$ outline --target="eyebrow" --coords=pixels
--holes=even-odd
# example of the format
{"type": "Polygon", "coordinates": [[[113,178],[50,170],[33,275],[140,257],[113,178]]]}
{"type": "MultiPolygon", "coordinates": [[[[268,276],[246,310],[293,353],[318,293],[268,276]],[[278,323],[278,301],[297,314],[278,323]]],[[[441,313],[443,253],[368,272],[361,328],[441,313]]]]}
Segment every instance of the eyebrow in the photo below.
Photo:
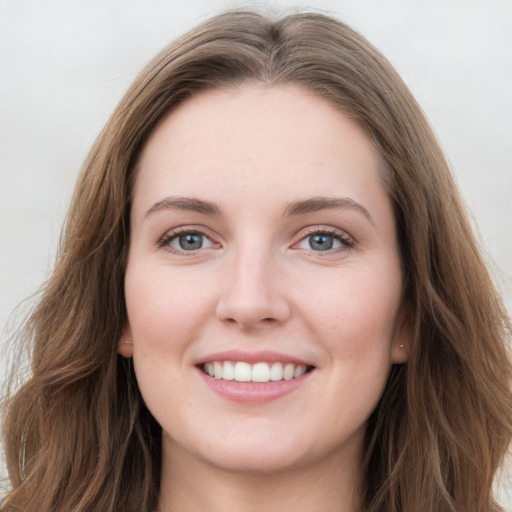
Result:
{"type": "Polygon", "coordinates": [[[146,217],[156,212],[164,210],[181,210],[197,212],[207,215],[220,215],[221,213],[219,207],[214,203],[194,198],[182,197],[177,197],[169,196],[153,204],[153,206],[146,212],[145,217],[146,217]]]}
{"type": "Polygon", "coordinates": [[[294,201],[288,205],[284,212],[285,216],[290,215],[300,215],[319,211],[327,209],[333,209],[337,208],[346,209],[352,209],[361,213],[373,224],[375,224],[370,214],[366,208],[357,202],[350,198],[315,197],[305,200],[294,201]]]}
{"type": "MultiPolygon", "coordinates": [[[[353,209],[361,213],[374,225],[372,217],[366,208],[357,202],[350,198],[341,198],[315,197],[310,199],[294,201],[287,206],[284,211],[284,216],[288,216],[301,215],[328,209],[353,209]]],[[[145,217],[159,211],[168,210],[178,210],[191,211],[212,216],[217,216],[221,215],[221,211],[217,204],[215,203],[195,198],[169,196],[157,202],[146,212],[145,217]]]]}

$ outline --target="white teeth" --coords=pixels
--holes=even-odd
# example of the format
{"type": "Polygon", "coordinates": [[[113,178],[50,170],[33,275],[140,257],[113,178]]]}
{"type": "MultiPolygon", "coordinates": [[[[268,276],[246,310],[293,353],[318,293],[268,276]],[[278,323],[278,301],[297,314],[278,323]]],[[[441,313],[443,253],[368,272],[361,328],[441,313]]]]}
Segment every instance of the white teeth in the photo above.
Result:
{"type": "Polygon", "coordinates": [[[223,380],[234,380],[235,376],[235,366],[232,362],[228,361],[225,361],[223,365],[223,374],[222,376],[223,380]]]}
{"type": "Polygon", "coordinates": [[[297,378],[301,376],[305,373],[306,373],[307,367],[304,365],[299,365],[295,368],[293,376],[295,378],[297,378]]]}
{"type": "Polygon", "coordinates": [[[221,363],[217,361],[215,361],[213,365],[214,369],[214,378],[218,379],[222,379],[223,375],[223,367],[221,363]]]}
{"type": "Polygon", "coordinates": [[[238,362],[235,364],[234,375],[234,380],[240,382],[250,382],[252,377],[251,365],[247,363],[243,362],[238,362]]]}
{"type": "Polygon", "coordinates": [[[278,381],[282,380],[283,376],[283,368],[282,364],[277,362],[278,363],[273,363],[270,370],[270,379],[273,381],[278,381]]]}
{"type": "Polygon", "coordinates": [[[307,366],[290,363],[285,364],[278,362],[271,363],[259,362],[253,365],[245,362],[219,361],[216,361],[203,364],[203,371],[215,379],[230,380],[234,380],[240,382],[253,382],[264,383],[272,381],[289,380],[300,377],[305,374],[307,370],[307,366]]]}
{"type": "Polygon", "coordinates": [[[253,365],[252,370],[252,381],[257,382],[270,382],[270,369],[268,363],[258,363],[253,365]]]}
{"type": "Polygon", "coordinates": [[[293,379],[295,367],[295,365],[289,363],[285,365],[283,371],[283,376],[284,380],[289,380],[293,379]]]}

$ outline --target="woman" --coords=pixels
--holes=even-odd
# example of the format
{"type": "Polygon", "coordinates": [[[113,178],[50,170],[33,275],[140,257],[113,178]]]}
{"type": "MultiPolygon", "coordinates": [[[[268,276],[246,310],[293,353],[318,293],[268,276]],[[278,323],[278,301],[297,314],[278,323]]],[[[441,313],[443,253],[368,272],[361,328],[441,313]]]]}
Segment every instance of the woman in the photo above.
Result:
{"type": "Polygon", "coordinates": [[[318,14],[295,15],[274,21],[253,12],[228,12],[200,26],[160,53],[132,85],[93,147],[78,182],[54,272],[26,329],[33,342],[32,377],[8,400],[4,431],[11,486],[2,510],[49,511],[287,510],[386,511],[499,511],[490,487],[511,440],[511,368],[506,347],[510,324],[485,267],[445,160],[417,104],[391,66],[366,40],[341,23],[318,14]]]}

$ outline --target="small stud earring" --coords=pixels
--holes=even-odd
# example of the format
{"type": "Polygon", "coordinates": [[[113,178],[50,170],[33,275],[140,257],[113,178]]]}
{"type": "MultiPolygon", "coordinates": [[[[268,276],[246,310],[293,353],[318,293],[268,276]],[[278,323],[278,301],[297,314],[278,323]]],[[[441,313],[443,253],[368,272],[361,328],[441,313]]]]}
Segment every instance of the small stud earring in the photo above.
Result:
{"type": "Polygon", "coordinates": [[[401,343],[399,346],[400,349],[403,349],[404,347],[403,343],[402,345],[401,343]]]}

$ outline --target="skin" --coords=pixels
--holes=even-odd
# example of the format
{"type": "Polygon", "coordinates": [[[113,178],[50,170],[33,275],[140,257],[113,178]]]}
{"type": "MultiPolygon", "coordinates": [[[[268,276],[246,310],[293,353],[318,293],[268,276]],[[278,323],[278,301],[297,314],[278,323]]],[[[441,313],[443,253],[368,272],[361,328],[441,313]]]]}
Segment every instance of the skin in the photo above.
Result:
{"type": "Polygon", "coordinates": [[[356,511],[365,425],[383,391],[392,364],[406,362],[408,349],[402,302],[403,281],[391,202],[381,180],[382,166],[377,151],[361,128],[327,101],[294,85],[244,84],[235,88],[204,92],[177,107],[155,130],[142,151],[131,216],[131,241],[125,283],[128,318],[125,333],[134,345],[119,344],[119,352],[133,358],[137,379],[146,404],[163,429],[162,489],[158,511],[249,510],[356,511]],[[315,368],[293,392],[261,404],[234,402],[211,391],[196,364],[214,352],[234,349],[247,353],[269,350],[299,358],[315,368]],[[290,214],[290,204],[318,197],[344,199],[343,205],[290,214]],[[217,214],[162,204],[167,197],[185,197],[216,203],[217,214]],[[203,247],[190,251],[179,247],[183,232],[202,234],[203,247]],[[333,250],[319,250],[310,234],[326,230],[324,241],[334,241],[333,250]]]}

